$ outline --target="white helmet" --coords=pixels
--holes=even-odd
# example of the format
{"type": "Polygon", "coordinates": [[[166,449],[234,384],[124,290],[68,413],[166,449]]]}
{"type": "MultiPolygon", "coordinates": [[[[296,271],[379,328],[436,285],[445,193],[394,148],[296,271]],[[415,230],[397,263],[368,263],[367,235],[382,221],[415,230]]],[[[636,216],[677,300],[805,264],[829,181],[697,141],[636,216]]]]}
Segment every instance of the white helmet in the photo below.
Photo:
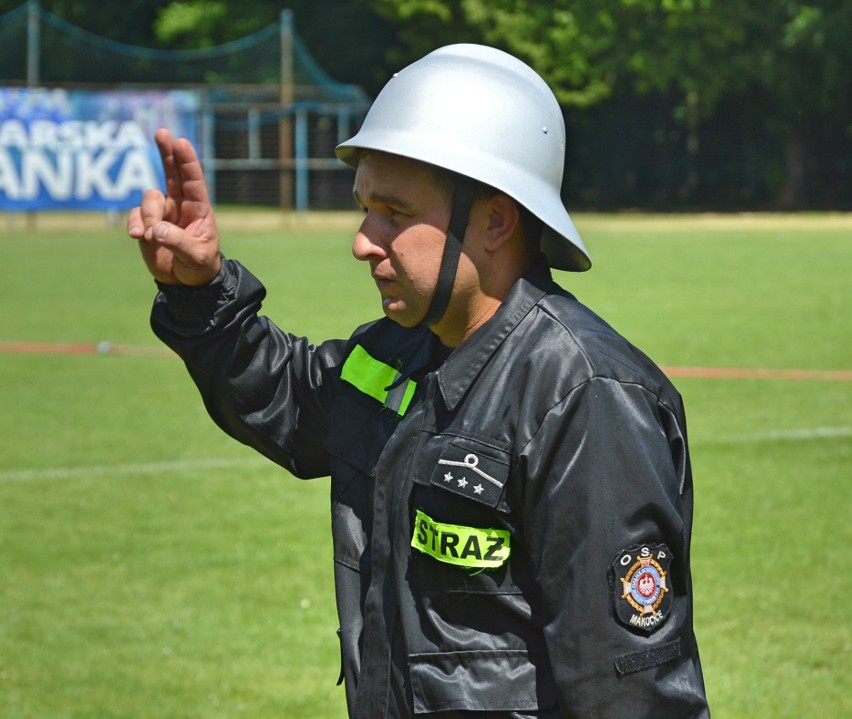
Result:
{"type": "Polygon", "coordinates": [[[494,48],[471,44],[456,44],[436,50],[397,73],[380,92],[356,135],[336,148],[337,156],[350,166],[357,167],[360,149],[378,150],[435,165],[492,186],[519,202],[544,223],[541,248],[553,268],[574,271],[586,271],[592,264],[578,232],[564,206],[560,194],[564,166],[565,128],[561,110],[552,91],[537,73],[515,57],[494,48]]]}

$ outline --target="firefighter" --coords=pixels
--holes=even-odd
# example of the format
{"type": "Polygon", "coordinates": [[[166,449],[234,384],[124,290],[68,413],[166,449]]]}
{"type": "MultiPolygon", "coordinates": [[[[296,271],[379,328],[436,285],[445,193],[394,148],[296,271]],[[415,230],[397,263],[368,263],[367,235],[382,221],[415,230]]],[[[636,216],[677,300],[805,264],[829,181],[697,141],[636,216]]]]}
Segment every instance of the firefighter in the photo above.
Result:
{"type": "Polygon", "coordinates": [[[566,132],[558,102],[544,81],[526,64],[494,48],[465,44],[440,48],[397,73],[379,94],[356,135],[338,147],[337,156],[355,169],[354,198],[364,214],[352,251],[368,268],[378,290],[383,316],[356,329],[350,337],[314,345],[259,316],[265,288],[246,267],[223,255],[200,164],[191,145],[163,130],[156,134],[168,180],[167,195],[152,189],[129,215],[128,228],[159,287],[151,318],[155,333],[182,357],[212,417],[222,429],[301,478],[330,476],[335,576],[344,680],[350,717],[463,717],[704,718],[709,716],[693,627],[690,554],[693,490],[681,396],[653,362],[554,281],[550,270],[586,271],[591,265],[586,248],[560,197],[566,132]]]}

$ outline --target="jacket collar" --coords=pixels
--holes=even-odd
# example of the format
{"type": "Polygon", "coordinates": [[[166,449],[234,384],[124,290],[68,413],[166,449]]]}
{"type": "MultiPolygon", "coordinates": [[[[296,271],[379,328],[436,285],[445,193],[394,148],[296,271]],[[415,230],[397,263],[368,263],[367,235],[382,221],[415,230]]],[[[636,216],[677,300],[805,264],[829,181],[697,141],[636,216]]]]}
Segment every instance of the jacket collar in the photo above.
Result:
{"type": "Polygon", "coordinates": [[[502,343],[547,292],[552,283],[550,270],[542,257],[525,276],[519,278],[495,314],[480,328],[453,351],[437,372],[438,383],[445,405],[450,411],[454,410],[484,366],[502,343]]]}

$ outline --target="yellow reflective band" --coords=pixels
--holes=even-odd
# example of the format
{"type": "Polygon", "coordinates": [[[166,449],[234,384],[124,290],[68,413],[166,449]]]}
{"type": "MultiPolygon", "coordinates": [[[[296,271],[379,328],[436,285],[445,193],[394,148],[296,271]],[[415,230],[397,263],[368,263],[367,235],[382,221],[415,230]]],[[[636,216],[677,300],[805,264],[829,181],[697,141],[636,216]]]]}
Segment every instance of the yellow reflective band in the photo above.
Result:
{"type": "Polygon", "coordinates": [[[497,568],[504,564],[509,558],[511,534],[507,530],[475,528],[437,522],[421,511],[417,509],[415,519],[411,546],[420,551],[442,562],[471,569],[497,568]]]}
{"type": "Polygon", "coordinates": [[[408,379],[399,386],[388,391],[389,387],[395,382],[399,374],[396,369],[374,358],[360,345],[356,345],[344,364],[341,373],[341,379],[351,384],[362,392],[377,400],[401,416],[405,414],[416,390],[416,383],[408,379]]]}

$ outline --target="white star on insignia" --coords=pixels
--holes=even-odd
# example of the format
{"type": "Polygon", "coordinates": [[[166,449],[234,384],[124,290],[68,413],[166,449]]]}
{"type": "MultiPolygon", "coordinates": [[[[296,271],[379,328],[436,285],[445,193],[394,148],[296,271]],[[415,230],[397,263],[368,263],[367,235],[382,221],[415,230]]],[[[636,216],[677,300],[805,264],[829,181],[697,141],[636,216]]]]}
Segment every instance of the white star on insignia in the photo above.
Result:
{"type": "Polygon", "coordinates": [[[474,491],[474,492],[478,495],[483,493],[484,489],[483,485],[479,484],[473,487],[474,491]]]}
{"type": "Polygon", "coordinates": [[[466,487],[468,483],[466,479],[463,476],[462,478],[458,480],[458,485],[461,489],[466,487]]]}
{"type": "Polygon", "coordinates": [[[451,472],[447,472],[444,476],[444,480],[445,482],[449,482],[453,480],[453,476],[451,472]]]}

